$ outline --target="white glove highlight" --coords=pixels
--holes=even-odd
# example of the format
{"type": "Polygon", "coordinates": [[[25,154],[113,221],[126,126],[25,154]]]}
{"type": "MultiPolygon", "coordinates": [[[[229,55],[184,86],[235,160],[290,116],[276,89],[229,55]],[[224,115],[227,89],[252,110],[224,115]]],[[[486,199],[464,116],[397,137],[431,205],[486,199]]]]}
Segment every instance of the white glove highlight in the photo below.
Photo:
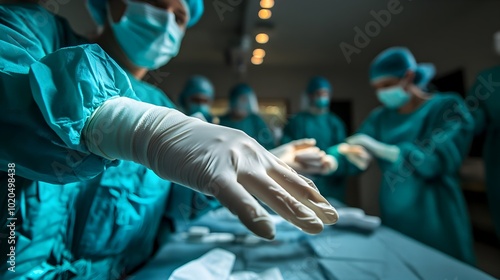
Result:
{"type": "Polygon", "coordinates": [[[244,225],[257,235],[271,240],[275,234],[274,225],[269,215],[253,197],[257,197],[285,219],[308,233],[319,233],[323,228],[323,224],[334,224],[338,218],[337,212],[317,190],[312,181],[302,178],[287,165],[267,151],[254,140],[241,131],[211,124],[186,116],[178,111],[137,101],[124,97],[118,97],[107,101],[95,111],[84,128],[85,143],[90,151],[105,158],[129,160],[142,164],[151,169],[162,178],[181,184],[215,197],[241,220],[244,225]]]}
{"type": "Polygon", "coordinates": [[[400,150],[398,146],[392,145],[388,145],[378,141],[367,135],[363,134],[356,134],[347,138],[346,141],[348,144],[355,145],[361,145],[369,151],[375,156],[379,158],[384,159],[390,162],[396,162],[400,155],[400,150]]]}

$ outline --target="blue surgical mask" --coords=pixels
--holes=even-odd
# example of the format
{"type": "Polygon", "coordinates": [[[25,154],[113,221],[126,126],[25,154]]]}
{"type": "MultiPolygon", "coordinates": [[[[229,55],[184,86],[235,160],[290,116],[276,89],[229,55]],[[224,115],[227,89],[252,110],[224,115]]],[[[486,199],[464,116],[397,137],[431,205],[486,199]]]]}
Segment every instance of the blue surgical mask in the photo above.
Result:
{"type": "Polygon", "coordinates": [[[394,87],[385,88],[377,90],[377,96],[380,102],[387,108],[396,109],[401,107],[408,103],[410,99],[410,94],[407,93],[402,86],[392,86],[394,87]]]}
{"type": "Polygon", "coordinates": [[[315,107],[321,109],[328,108],[330,101],[328,97],[324,96],[323,97],[319,97],[315,98],[315,99],[314,103],[315,107]]]}
{"type": "Polygon", "coordinates": [[[208,104],[202,104],[192,103],[188,105],[188,115],[191,115],[198,112],[202,113],[204,115],[210,115],[210,108],[208,104]]]}
{"type": "Polygon", "coordinates": [[[174,13],[158,8],[145,2],[139,2],[126,0],[127,6],[125,13],[117,24],[113,22],[108,8],[108,17],[115,36],[121,47],[132,63],[138,66],[150,69],[156,69],[166,64],[171,58],[177,56],[184,33],[184,32],[176,22],[174,13]]]}

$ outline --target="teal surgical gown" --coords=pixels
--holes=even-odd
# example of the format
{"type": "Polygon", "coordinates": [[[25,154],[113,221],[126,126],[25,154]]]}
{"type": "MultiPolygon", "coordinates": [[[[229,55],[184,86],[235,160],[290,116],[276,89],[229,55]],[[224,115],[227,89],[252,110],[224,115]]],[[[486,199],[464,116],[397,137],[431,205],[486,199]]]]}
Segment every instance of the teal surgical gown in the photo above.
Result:
{"type": "MultiPolygon", "coordinates": [[[[312,138],[316,139],[317,147],[325,151],[330,147],[344,142],[346,135],[345,126],[338,116],[332,113],[327,113],[318,115],[307,112],[302,112],[290,118],[283,132],[282,144],[295,140],[305,138],[312,138]]],[[[317,186],[323,195],[335,198],[345,203],[345,195],[347,172],[338,171],[331,175],[324,176],[318,175],[309,176],[317,186]]]]}
{"type": "Polygon", "coordinates": [[[466,100],[467,105],[475,120],[476,124],[476,133],[486,131],[486,139],[483,149],[483,158],[485,163],[486,175],[486,185],[491,215],[492,215],[497,234],[500,240],[500,65],[499,66],[486,70],[479,74],[466,100]]]}
{"type": "Polygon", "coordinates": [[[240,130],[244,132],[257,141],[262,146],[267,149],[271,149],[275,147],[273,134],[267,125],[261,117],[257,114],[250,114],[243,119],[239,120],[235,120],[231,118],[230,114],[226,114],[220,118],[220,125],[240,130]]]}
{"type": "Polygon", "coordinates": [[[413,112],[408,114],[402,114],[397,111],[381,107],[373,111],[361,126],[358,132],[368,135],[383,143],[398,146],[401,151],[400,160],[394,163],[382,160],[377,160],[382,172],[380,195],[381,218],[384,224],[422,242],[470,264],[474,264],[473,241],[469,217],[461,189],[458,173],[463,159],[467,155],[473,134],[474,122],[461,99],[457,95],[440,93],[436,94],[413,112]]]}
{"type": "Polygon", "coordinates": [[[165,211],[167,202],[176,203],[176,199],[171,197],[170,182],[163,180],[150,170],[136,163],[125,161],[109,161],[89,153],[81,139],[81,132],[86,121],[95,109],[108,99],[117,96],[124,96],[163,106],[172,106],[171,102],[159,89],[130,77],[97,45],[87,44],[73,33],[66,22],[36,4],[20,5],[0,5],[0,150],[0,201],[2,206],[7,205],[7,163],[16,163],[16,211],[12,212],[16,219],[15,244],[15,272],[7,270],[12,265],[7,262],[11,244],[2,241],[10,234],[7,226],[10,213],[1,210],[0,279],[47,279],[80,277],[80,279],[116,279],[125,275],[142,263],[151,255],[158,230],[165,211]]]}

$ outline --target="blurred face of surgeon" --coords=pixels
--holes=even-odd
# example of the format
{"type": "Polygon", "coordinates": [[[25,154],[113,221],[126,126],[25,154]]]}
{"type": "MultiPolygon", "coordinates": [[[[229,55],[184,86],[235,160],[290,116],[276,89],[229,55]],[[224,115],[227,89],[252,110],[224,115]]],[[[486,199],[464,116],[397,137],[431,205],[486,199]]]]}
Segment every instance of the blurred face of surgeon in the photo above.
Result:
{"type": "Polygon", "coordinates": [[[424,94],[413,82],[416,74],[412,71],[407,71],[403,78],[390,77],[379,80],[371,84],[376,91],[378,100],[386,107],[392,109],[397,109],[401,112],[408,112],[413,110],[424,99],[424,94]]]}
{"type": "Polygon", "coordinates": [[[328,110],[328,109],[330,102],[330,93],[328,89],[319,89],[310,95],[310,99],[311,107],[315,108],[315,109],[324,111],[328,110]]]}
{"type": "Polygon", "coordinates": [[[198,112],[202,113],[205,115],[209,115],[210,113],[210,109],[211,101],[210,97],[205,94],[201,93],[199,93],[193,95],[189,98],[187,104],[188,108],[188,114],[191,115],[198,112]]]}
{"type": "Polygon", "coordinates": [[[148,70],[156,69],[166,64],[169,60],[177,55],[189,18],[188,8],[183,0],[158,0],[154,1],[136,0],[109,0],[108,19],[103,33],[98,40],[99,44],[124,67],[140,80],[148,70]]]}

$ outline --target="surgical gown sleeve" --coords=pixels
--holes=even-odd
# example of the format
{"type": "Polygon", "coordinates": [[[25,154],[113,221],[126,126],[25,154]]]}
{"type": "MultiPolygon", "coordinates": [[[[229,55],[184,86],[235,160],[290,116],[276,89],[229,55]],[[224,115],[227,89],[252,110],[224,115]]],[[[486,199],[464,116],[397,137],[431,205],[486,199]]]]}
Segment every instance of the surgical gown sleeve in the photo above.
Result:
{"type": "MultiPolygon", "coordinates": [[[[446,98],[441,97],[433,102],[434,109],[428,112],[416,111],[415,114],[424,113],[429,114],[426,116],[420,116],[428,121],[426,125],[427,129],[418,138],[411,141],[404,141],[396,144],[400,149],[401,153],[399,161],[389,166],[395,172],[404,168],[409,170],[422,178],[431,179],[447,174],[453,174],[458,170],[462,162],[468,151],[474,132],[474,121],[465,104],[458,96],[450,96],[446,98]]],[[[408,123],[409,127],[413,124],[408,123]]],[[[381,134],[385,132],[380,131],[381,134]]]]}
{"type": "Polygon", "coordinates": [[[5,171],[9,162],[16,163],[16,175],[29,179],[55,183],[65,183],[88,179],[96,176],[112,163],[89,152],[81,140],[81,133],[86,121],[97,107],[108,99],[119,96],[136,98],[126,74],[98,45],[80,45],[67,47],[66,43],[70,32],[50,13],[37,5],[6,5],[0,7],[0,109],[1,113],[0,120],[0,170],[5,171]],[[43,25],[38,21],[43,18],[43,25]]]}

